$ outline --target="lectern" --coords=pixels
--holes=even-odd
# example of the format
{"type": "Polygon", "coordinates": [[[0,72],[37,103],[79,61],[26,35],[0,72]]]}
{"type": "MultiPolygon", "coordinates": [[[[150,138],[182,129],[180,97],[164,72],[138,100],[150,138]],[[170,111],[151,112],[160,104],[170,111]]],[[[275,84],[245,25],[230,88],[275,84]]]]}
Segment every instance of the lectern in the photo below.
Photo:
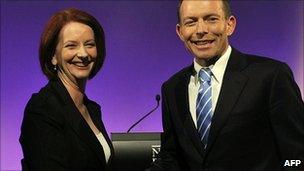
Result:
{"type": "Polygon", "coordinates": [[[111,133],[111,137],[115,152],[115,157],[113,163],[113,165],[117,171],[123,170],[124,171],[142,171],[150,165],[152,161],[156,159],[157,155],[160,150],[160,132],[155,132],[153,133],[111,133]]]}

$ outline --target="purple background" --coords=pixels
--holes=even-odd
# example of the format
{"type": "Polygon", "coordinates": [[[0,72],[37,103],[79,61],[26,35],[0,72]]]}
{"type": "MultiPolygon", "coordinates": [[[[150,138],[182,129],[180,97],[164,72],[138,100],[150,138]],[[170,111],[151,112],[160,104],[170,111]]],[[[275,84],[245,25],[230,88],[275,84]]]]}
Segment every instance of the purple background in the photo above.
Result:
{"type": "MultiPolygon", "coordinates": [[[[106,1],[102,2],[92,1],[85,2],[17,1],[1,1],[1,170],[20,170],[20,160],[23,155],[18,141],[24,106],[33,92],[37,92],[47,81],[40,71],[38,60],[38,47],[41,32],[48,19],[54,12],[69,7],[77,7],[90,13],[96,17],[104,27],[106,37],[107,57],[103,69],[94,79],[88,82],[87,95],[102,106],[103,120],[108,132],[123,132],[142,115],[155,106],[155,95],[159,93],[161,84],[172,74],[191,63],[193,58],[186,51],[175,33],[177,1],[118,1],[114,2],[106,1]]],[[[267,56],[286,62],[292,69],[296,80],[303,94],[303,1],[244,1],[233,1],[232,6],[238,22],[236,30],[231,40],[233,46],[244,52],[267,56]]],[[[160,108],[154,114],[150,116],[135,128],[134,131],[162,131],[161,116],[160,108]]]]}

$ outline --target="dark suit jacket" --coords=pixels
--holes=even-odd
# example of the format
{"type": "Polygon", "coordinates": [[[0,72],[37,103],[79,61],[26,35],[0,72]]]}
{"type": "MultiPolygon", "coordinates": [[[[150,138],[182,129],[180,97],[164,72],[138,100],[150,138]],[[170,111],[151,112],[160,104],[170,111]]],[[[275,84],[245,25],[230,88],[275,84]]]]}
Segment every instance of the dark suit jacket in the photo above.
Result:
{"type": "MultiPolygon", "coordinates": [[[[163,84],[162,89],[163,126],[164,130],[161,140],[161,151],[160,155],[161,159],[154,163],[151,170],[198,171],[224,171],[228,170],[235,171],[239,170],[272,171],[276,171],[288,169],[292,167],[283,167],[285,160],[297,159],[302,161],[302,168],[304,161],[304,122],[303,103],[299,89],[294,80],[290,69],[286,64],[267,58],[243,54],[233,49],[224,74],[222,85],[217,104],[213,116],[208,142],[208,147],[204,149],[200,140],[195,126],[189,110],[188,97],[188,85],[191,75],[195,72],[192,65],[180,71],[163,84]]],[[[300,167],[294,167],[295,171],[300,167]]]]}
{"type": "Polygon", "coordinates": [[[90,100],[85,97],[85,104],[95,125],[104,135],[111,149],[111,157],[108,164],[106,164],[104,153],[101,145],[91,129],[81,115],[63,84],[57,79],[50,81],[45,87],[41,89],[39,93],[33,95],[29,101],[25,109],[21,130],[20,143],[21,143],[24,156],[22,163],[23,170],[40,171],[102,171],[110,169],[111,160],[113,156],[113,148],[104,126],[101,120],[101,115],[100,106],[96,103],[90,100]]]}

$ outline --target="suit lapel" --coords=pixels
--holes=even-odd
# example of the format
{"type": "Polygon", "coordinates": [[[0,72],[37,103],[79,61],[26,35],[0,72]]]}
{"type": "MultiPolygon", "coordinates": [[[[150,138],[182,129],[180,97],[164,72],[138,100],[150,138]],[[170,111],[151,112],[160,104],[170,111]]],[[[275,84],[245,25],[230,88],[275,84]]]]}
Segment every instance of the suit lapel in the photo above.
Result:
{"type": "MultiPolygon", "coordinates": [[[[81,140],[85,142],[88,146],[98,157],[103,165],[106,165],[105,160],[103,149],[101,145],[95,135],[78,110],[68,92],[63,85],[60,80],[57,80],[53,82],[53,87],[58,95],[62,101],[63,107],[62,105],[63,110],[63,113],[66,118],[66,120],[74,131],[80,138],[81,140]]],[[[95,117],[93,117],[95,119],[92,119],[94,123],[97,123],[95,117]]],[[[92,114],[90,114],[91,116],[92,117],[92,114]]]]}
{"type": "Polygon", "coordinates": [[[194,71],[194,69],[193,65],[192,65],[187,68],[185,72],[180,79],[175,88],[176,101],[177,105],[177,110],[179,114],[180,118],[183,123],[184,129],[186,129],[186,133],[189,137],[194,145],[197,151],[203,156],[203,146],[200,140],[194,123],[193,122],[189,108],[189,103],[188,86],[190,78],[194,71]]]}
{"type": "Polygon", "coordinates": [[[234,49],[233,49],[225,71],[221,88],[217,103],[212,120],[211,128],[210,130],[207,149],[206,148],[206,153],[208,153],[212,147],[219,133],[225,124],[228,118],[230,113],[238,99],[247,81],[247,77],[241,73],[242,69],[247,66],[246,58],[240,53],[234,49]]]}
{"type": "Polygon", "coordinates": [[[114,149],[110,139],[105,128],[101,119],[101,114],[100,107],[94,104],[94,103],[89,100],[88,101],[87,106],[90,112],[90,115],[93,121],[96,126],[101,132],[105,138],[109,146],[111,151],[111,155],[109,159],[109,163],[110,162],[114,155],[114,149]]]}

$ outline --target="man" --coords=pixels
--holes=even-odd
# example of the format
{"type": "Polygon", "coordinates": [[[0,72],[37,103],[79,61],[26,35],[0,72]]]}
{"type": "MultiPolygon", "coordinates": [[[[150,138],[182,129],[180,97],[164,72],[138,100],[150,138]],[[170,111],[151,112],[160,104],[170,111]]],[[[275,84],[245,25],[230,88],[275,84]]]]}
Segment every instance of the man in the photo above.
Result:
{"type": "Polygon", "coordinates": [[[162,85],[162,96],[163,124],[164,132],[162,136],[160,158],[157,162],[153,163],[150,170],[199,171],[237,170],[274,171],[293,169],[298,170],[303,169],[304,157],[304,123],[303,102],[300,91],[293,78],[292,73],[288,66],[284,63],[267,58],[244,54],[231,47],[228,42],[228,36],[232,35],[236,26],[236,18],[231,15],[228,1],[207,1],[199,0],[193,1],[185,0],[180,2],[179,11],[179,22],[176,26],[176,31],[179,37],[184,43],[187,49],[194,57],[194,61],[192,65],[181,70],[162,85]],[[297,166],[292,167],[285,163],[293,161],[302,162],[297,166]]]}

